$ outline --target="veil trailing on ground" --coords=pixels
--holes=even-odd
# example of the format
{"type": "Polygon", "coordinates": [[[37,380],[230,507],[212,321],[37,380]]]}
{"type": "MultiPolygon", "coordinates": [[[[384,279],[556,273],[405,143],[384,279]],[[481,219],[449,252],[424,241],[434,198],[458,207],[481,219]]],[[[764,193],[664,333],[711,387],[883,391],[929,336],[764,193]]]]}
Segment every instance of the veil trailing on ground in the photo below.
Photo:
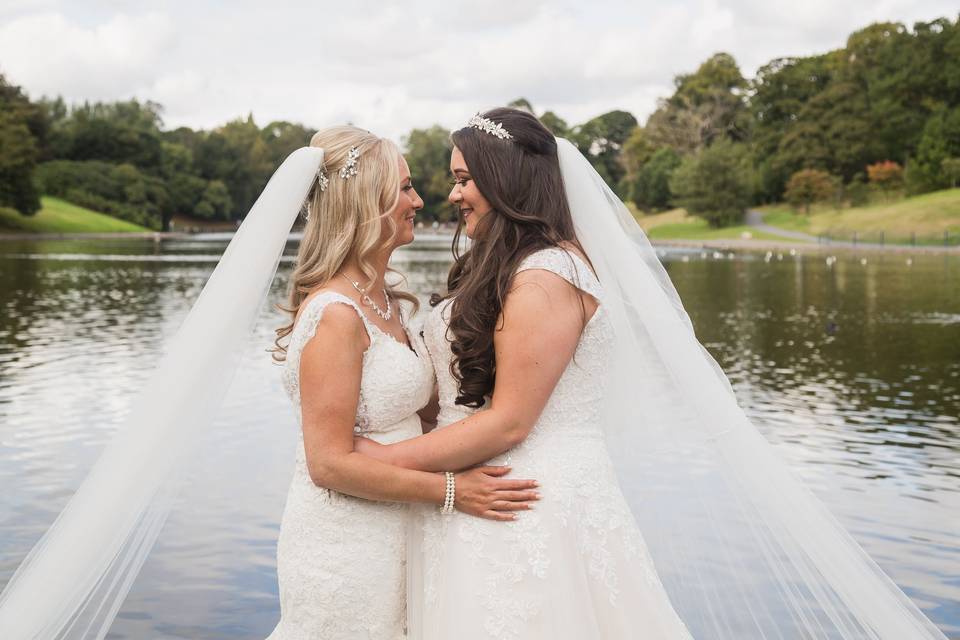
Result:
{"type": "Polygon", "coordinates": [[[22,563],[0,596],[0,639],[104,638],[164,523],[177,487],[178,471],[213,420],[239,364],[240,355],[260,313],[290,231],[322,164],[323,150],[309,147],[293,152],[272,177],[237,232],[132,409],[131,414],[112,439],[69,503],[22,563]]]}
{"type": "Polygon", "coordinates": [[[610,390],[605,426],[621,485],[634,512],[674,606],[695,637],[713,640],[823,638],[892,640],[945,638],[867,555],[810,491],[800,483],[740,408],[724,373],[699,343],[677,293],[651,245],[627,209],[577,149],[567,140],[558,139],[559,161],[577,234],[608,296],[604,301],[616,332],[615,357],[608,370],[610,390]]]}

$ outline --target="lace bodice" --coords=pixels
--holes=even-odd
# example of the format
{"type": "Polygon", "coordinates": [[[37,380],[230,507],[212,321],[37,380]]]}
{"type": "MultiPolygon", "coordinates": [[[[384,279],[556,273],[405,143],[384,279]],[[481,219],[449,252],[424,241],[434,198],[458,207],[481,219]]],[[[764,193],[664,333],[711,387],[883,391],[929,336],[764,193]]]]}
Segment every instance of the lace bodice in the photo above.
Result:
{"type": "Polygon", "coordinates": [[[428,361],[371,322],[352,299],[336,292],[323,292],[308,302],[291,334],[283,376],[284,388],[296,408],[299,421],[301,392],[299,378],[300,359],[303,348],[315,334],[324,309],[331,303],[345,304],[355,309],[363,322],[371,343],[364,353],[360,397],[354,432],[382,442],[397,440],[391,432],[402,422],[415,415],[428,401],[432,390],[432,372],[428,361]]]}
{"type": "MultiPolygon", "coordinates": [[[[508,523],[495,523],[463,515],[440,516],[434,508],[422,513],[422,547],[414,573],[423,582],[422,599],[412,604],[420,638],[431,640],[453,637],[490,640],[604,637],[627,638],[650,630],[649,638],[690,638],[667,600],[647,549],[618,485],[604,437],[605,366],[614,344],[614,332],[604,304],[604,290],[588,265],[578,255],[556,247],[535,252],[522,261],[517,271],[540,269],[555,273],[600,302],[583,330],[577,348],[530,434],[517,446],[488,462],[512,467],[512,477],[538,479],[542,497],[533,510],[508,523]],[[468,633],[462,620],[471,620],[468,633]]],[[[423,336],[437,375],[440,401],[439,430],[478,411],[454,404],[458,387],[449,367],[454,360],[448,337],[450,300],[435,308],[425,322],[423,336]]]]}
{"type": "MultiPolygon", "coordinates": [[[[601,303],[585,327],[574,357],[561,377],[536,426],[530,437],[561,432],[567,435],[578,434],[600,438],[599,415],[604,392],[602,375],[612,339],[612,329],[602,302],[603,292],[599,282],[587,264],[576,254],[557,248],[551,248],[534,252],[522,262],[517,270],[542,269],[559,275],[596,299],[601,303]],[[551,428],[553,424],[559,424],[558,429],[551,428]]],[[[426,348],[432,360],[437,377],[441,413],[438,417],[438,424],[446,425],[470,415],[474,409],[454,404],[459,389],[450,368],[453,358],[448,333],[451,299],[447,299],[435,308],[425,322],[423,335],[426,348]]]]}
{"type": "MultiPolygon", "coordinates": [[[[405,504],[364,500],[316,486],[309,475],[303,446],[299,446],[277,546],[277,565],[282,619],[268,640],[353,640],[357,639],[400,640],[404,637],[406,604],[405,565],[409,509],[405,504]]],[[[302,429],[301,392],[299,373],[302,350],[314,335],[325,308],[334,303],[351,306],[363,321],[371,343],[363,355],[360,393],[354,431],[386,444],[420,435],[422,426],[416,412],[428,402],[433,386],[433,373],[429,361],[373,324],[353,300],[336,292],[324,292],[311,299],[303,310],[290,337],[282,378],[302,429]]]]}

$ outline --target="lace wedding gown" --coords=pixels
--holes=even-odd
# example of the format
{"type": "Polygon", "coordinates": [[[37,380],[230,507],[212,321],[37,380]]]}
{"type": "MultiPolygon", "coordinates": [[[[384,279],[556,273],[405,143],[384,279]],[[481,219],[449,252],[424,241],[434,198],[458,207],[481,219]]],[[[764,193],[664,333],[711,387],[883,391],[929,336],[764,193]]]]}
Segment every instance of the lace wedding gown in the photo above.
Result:
{"type": "MultiPolygon", "coordinates": [[[[512,466],[512,476],[539,480],[542,499],[512,522],[496,522],[459,514],[444,517],[435,509],[420,507],[415,512],[414,525],[422,535],[410,535],[409,570],[410,637],[420,640],[489,640],[682,639],[691,637],[669,602],[633,517],[619,489],[599,421],[604,398],[601,375],[612,344],[612,328],[602,305],[603,291],[591,270],[578,256],[560,249],[545,249],[530,255],[517,270],[543,269],[555,273],[602,302],[582,333],[579,345],[530,435],[523,443],[489,463],[512,466]]],[[[448,339],[449,299],[434,309],[425,322],[423,337],[438,379],[441,409],[438,429],[468,416],[473,410],[454,404],[458,387],[448,368],[453,357],[448,339]]]]}
{"type": "MultiPolygon", "coordinates": [[[[393,640],[405,637],[405,557],[409,510],[405,504],[363,500],[316,486],[309,477],[303,446],[297,448],[295,468],[281,525],[276,556],[282,618],[268,640],[393,640]]],[[[352,300],[335,292],[323,292],[307,303],[291,335],[282,379],[300,422],[299,366],[302,349],[314,335],[324,309],[331,303],[347,304],[357,311],[364,323],[371,343],[363,356],[361,388],[355,432],[382,443],[393,443],[422,433],[417,411],[427,403],[432,392],[433,378],[429,362],[372,323],[352,300]]]]}

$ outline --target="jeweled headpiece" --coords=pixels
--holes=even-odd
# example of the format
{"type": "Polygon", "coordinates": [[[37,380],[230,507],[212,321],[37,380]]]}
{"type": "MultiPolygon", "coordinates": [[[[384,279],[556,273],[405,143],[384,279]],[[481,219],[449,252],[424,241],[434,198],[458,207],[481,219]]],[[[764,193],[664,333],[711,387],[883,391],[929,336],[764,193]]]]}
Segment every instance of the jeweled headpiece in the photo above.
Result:
{"type": "MultiPolygon", "coordinates": [[[[352,147],[348,152],[346,164],[338,171],[338,176],[342,179],[346,180],[357,175],[360,152],[359,147],[352,147]]],[[[329,185],[329,178],[327,175],[325,164],[322,164],[318,170],[317,177],[321,192],[325,191],[329,185]]]]}
{"type": "Polygon", "coordinates": [[[360,154],[359,147],[352,147],[348,153],[346,164],[339,170],[338,174],[341,179],[347,179],[357,175],[357,165],[360,154]]]}
{"type": "Polygon", "coordinates": [[[468,126],[475,128],[501,139],[511,139],[514,137],[504,128],[502,124],[492,121],[478,113],[469,120],[468,126]]]}

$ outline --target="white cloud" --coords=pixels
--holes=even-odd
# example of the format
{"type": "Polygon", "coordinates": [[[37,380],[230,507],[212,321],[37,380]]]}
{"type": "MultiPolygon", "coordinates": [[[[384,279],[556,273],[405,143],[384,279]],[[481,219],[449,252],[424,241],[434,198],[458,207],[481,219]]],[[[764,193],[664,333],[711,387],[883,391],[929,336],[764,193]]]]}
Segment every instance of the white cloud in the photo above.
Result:
{"type": "Polygon", "coordinates": [[[951,2],[928,0],[923,6],[904,0],[807,0],[684,0],[670,3],[609,0],[589,4],[570,0],[489,0],[480,7],[433,0],[416,0],[390,5],[369,0],[351,2],[275,0],[268,5],[250,0],[214,4],[169,0],[147,14],[120,0],[91,0],[73,4],[55,0],[0,0],[0,70],[34,96],[62,94],[67,100],[116,100],[134,96],[162,103],[166,126],[212,127],[252,112],[261,125],[278,118],[299,121],[318,127],[348,120],[393,137],[432,123],[455,126],[477,110],[525,96],[539,109],[552,109],[573,124],[614,108],[630,110],[642,121],[655,107],[657,98],[670,94],[674,75],[691,72],[709,56],[721,50],[733,54],[747,77],[774,57],[812,54],[843,46],[848,33],[879,19],[912,22],[957,14],[951,2]]]}
{"type": "Polygon", "coordinates": [[[22,82],[31,93],[54,95],[61,94],[74,99],[108,99],[134,94],[151,76],[162,72],[163,53],[175,45],[174,32],[170,20],[160,14],[152,13],[131,17],[121,13],[94,27],[84,27],[69,20],[62,13],[44,13],[28,14],[0,26],[0,63],[14,82],[22,82]]]}

